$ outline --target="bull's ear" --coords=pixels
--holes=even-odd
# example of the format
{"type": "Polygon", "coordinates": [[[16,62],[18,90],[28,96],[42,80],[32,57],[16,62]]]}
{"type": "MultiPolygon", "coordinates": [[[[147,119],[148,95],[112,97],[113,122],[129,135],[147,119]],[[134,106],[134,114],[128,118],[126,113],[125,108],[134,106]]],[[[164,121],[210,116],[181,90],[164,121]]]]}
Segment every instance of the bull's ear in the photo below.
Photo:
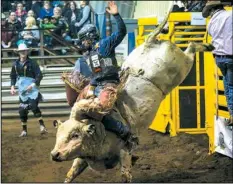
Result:
{"type": "Polygon", "coordinates": [[[96,131],[96,126],[92,124],[87,125],[85,126],[85,130],[89,135],[93,135],[96,131]]]}
{"type": "Polygon", "coordinates": [[[59,127],[57,126],[59,126],[63,123],[59,120],[54,120],[53,123],[54,127],[57,128],[59,127]]]}

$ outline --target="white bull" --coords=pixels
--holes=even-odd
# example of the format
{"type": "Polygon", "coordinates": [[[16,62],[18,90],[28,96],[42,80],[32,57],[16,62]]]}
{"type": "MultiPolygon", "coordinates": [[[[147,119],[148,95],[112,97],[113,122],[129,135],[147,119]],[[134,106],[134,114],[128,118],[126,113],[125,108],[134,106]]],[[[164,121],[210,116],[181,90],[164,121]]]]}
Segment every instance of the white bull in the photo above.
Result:
{"type": "MultiPolygon", "coordinates": [[[[167,21],[168,15],[163,22],[148,38],[145,43],[134,50],[128,57],[122,67],[122,71],[128,74],[124,87],[120,93],[116,103],[116,111],[113,111],[112,114],[135,129],[147,128],[155,116],[161,102],[169,92],[183,81],[190,71],[194,62],[194,56],[196,52],[210,51],[214,49],[211,45],[205,44],[190,43],[188,47],[184,52],[174,44],[169,41],[161,42],[155,39],[167,21]]],[[[125,147],[123,141],[114,134],[105,130],[101,122],[90,120],[78,121],[74,119],[70,119],[62,123],[63,122],[54,121],[58,128],[56,142],[55,146],[51,153],[53,161],[65,161],[75,159],[71,168],[67,174],[65,182],[70,182],[88,167],[98,170],[102,170],[112,168],[120,161],[121,168],[122,181],[127,182],[131,181],[132,156],[125,147]]]]}

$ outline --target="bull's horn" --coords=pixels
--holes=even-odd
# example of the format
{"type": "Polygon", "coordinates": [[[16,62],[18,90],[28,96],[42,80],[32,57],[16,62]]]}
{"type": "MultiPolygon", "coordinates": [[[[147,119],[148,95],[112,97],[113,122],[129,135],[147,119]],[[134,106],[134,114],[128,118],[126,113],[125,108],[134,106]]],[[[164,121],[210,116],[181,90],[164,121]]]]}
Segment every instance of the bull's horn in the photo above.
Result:
{"type": "Polygon", "coordinates": [[[151,33],[149,34],[145,42],[146,45],[150,45],[156,38],[156,37],[162,30],[166,24],[168,20],[169,16],[172,11],[174,3],[175,2],[173,2],[166,16],[159,26],[151,33]]]}

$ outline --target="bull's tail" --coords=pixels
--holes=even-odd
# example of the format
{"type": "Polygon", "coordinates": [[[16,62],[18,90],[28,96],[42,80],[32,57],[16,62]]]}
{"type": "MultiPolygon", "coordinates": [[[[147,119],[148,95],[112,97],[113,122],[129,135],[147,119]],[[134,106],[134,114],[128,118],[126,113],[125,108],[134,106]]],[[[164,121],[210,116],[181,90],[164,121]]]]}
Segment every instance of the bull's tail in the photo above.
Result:
{"type": "Polygon", "coordinates": [[[169,10],[169,11],[164,19],[161,23],[153,32],[149,34],[145,42],[145,46],[149,46],[152,42],[153,43],[156,38],[156,37],[162,30],[166,24],[168,20],[169,16],[172,11],[173,7],[173,3],[171,7],[169,10]]]}

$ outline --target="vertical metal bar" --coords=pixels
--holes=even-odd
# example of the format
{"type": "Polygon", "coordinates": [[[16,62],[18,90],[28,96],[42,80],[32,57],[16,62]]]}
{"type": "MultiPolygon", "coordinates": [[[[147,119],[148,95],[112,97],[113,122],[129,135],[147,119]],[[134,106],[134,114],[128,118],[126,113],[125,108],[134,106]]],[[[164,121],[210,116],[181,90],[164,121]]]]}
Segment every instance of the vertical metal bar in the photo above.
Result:
{"type": "Polygon", "coordinates": [[[218,96],[219,96],[218,91],[219,91],[218,88],[219,75],[218,74],[218,67],[215,66],[215,80],[216,86],[215,91],[216,97],[215,101],[216,111],[216,118],[218,119],[219,108],[219,104],[218,101],[219,103],[218,96]]]}
{"type": "MultiPolygon", "coordinates": [[[[42,56],[43,58],[44,54],[44,31],[43,30],[39,30],[40,34],[40,56],[42,56]]],[[[39,60],[42,62],[40,64],[43,66],[47,65],[46,64],[44,59],[39,60]]]]}
{"type": "Polygon", "coordinates": [[[180,111],[179,96],[180,91],[179,87],[177,87],[175,88],[176,92],[175,95],[176,93],[175,97],[176,95],[175,99],[176,107],[176,122],[175,122],[177,126],[176,125],[177,131],[178,133],[180,128],[181,128],[180,125],[180,111]]]}
{"type": "Polygon", "coordinates": [[[200,53],[198,53],[200,52],[196,53],[196,88],[197,86],[196,91],[196,96],[197,102],[196,100],[197,112],[197,128],[199,129],[201,128],[201,124],[200,109],[200,53]]]}
{"type": "Polygon", "coordinates": [[[217,107],[215,103],[216,98],[217,94],[215,93],[214,92],[216,88],[215,68],[215,63],[211,52],[205,52],[204,55],[204,62],[205,60],[204,70],[205,76],[204,74],[205,84],[205,106],[206,112],[205,110],[206,116],[206,126],[205,126],[207,134],[209,138],[209,154],[211,154],[213,153],[215,148],[214,143],[214,119],[215,111],[217,107]]]}
{"type": "MultiPolygon", "coordinates": [[[[177,86],[173,91],[171,97],[172,95],[172,102],[171,100],[172,106],[172,111],[173,115],[172,113],[173,123],[173,129],[172,133],[175,137],[179,131],[180,127],[180,121],[179,114],[180,116],[179,107],[179,89],[177,86]]],[[[173,21],[170,21],[169,24],[169,32],[170,38],[169,38],[172,43],[175,43],[175,35],[174,37],[175,29],[175,25],[173,21]]]]}
{"type": "Polygon", "coordinates": [[[180,126],[179,121],[179,117],[178,113],[179,111],[178,100],[177,102],[178,96],[177,97],[178,92],[178,88],[176,87],[177,88],[173,89],[172,93],[171,97],[172,95],[172,101],[171,99],[172,107],[172,114],[173,126],[174,132],[173,130],[174,136],[178,134],[177,133],[179,129],[180,126]]]}

